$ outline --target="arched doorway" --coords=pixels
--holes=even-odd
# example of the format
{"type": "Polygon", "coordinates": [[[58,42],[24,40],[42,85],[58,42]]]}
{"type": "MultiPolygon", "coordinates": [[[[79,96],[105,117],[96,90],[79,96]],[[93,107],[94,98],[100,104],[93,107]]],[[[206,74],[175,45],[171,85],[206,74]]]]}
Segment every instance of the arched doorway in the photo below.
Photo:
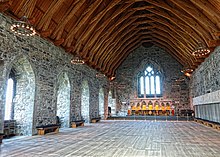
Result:
{"type": "Polygon", "coordinates": [[[104,92],[103,88],[100,88],[99,91],[99,115],[100,115],[103,120],[104,118],[104,92]]]}
{"type": "Polygon", "coordinates": [[[90,110],[89,103],[90,105],[89,100],[89,90],[88,81],[84,80],[82,83],[82,88],[81,103],[81,114],[83,118],[84,118],[86,123],[89,123],[90,121],[90,110]]]}
{"type": "Polygon", "coordinates": [[[110,116],[116,115],[116,99],[113,99],[112,91],[110,89],[108,97],[108,111],[110,108],[111,112],[110,116]]]}
{"type": "Polygon", "coordinates": [[[57,100],[57,115],[59,118],[61,122],[61,127],[69,127],[70,119],[70,84],[69,79],[66,73],[63,73],[59,75],[58,79],[58,83],[57,100]]]}
{"type": "Polygon", "coordinates": [[[15,120],[16,122],[17,127],[16,132],[17,135],[32,135],[33,129],[33,119],[34,109],[35,87],[35,78],[33,70],[31,65],[27,59],[25,58],[18,58],[12,65],[8,74],[7,87],[6,91],[5,114],[4,119],[7,120],[15,120]]]}

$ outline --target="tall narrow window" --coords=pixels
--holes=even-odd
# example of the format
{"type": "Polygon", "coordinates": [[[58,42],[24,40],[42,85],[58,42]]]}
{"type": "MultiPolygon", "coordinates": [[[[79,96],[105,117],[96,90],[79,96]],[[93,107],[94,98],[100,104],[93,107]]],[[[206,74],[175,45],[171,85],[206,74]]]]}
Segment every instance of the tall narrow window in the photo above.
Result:
{"type": "Polygon", "coordinates": [[[141,89],[140,87],[141,91],[141,94],[144,94],[144,77],[142,77],[144,76],[140,77],[140,83],[141,89]]]}
{"type": "Polygon", "coordinates": [[[6,98],[5,109],[5,115],[4,120],[8,120],[12,119],[12,104],[14,89],[14,82],[12,78],[9,78],[7,82],[6,98]]]}
{"type": "Polygon", "coordinates": [[[160,71],[159,71],[151,66],[147,66],[147,68],[143,71],[138,74],[138,91],[138,97],[156,97],[154,96],[158,97],[162,96],[161,87],[161,76],[160,71]]]}

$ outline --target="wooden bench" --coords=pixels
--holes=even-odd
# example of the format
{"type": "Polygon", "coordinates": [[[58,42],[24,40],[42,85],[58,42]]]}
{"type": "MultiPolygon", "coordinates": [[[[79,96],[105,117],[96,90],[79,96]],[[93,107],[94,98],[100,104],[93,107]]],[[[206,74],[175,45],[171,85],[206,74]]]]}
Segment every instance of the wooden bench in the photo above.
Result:
{"type": "Polygon", "coordinates": [[[72,128],[76,128],[78,126],[84,126],[84,124],[85,120],[76,120],[71,122],[71,126],[72,128]]]}
{"type": "Polygon", "coordinates": [[[45,135],[47,133],[52,133],[50,132],[58,133],[59,131],[59,126],[61,125],[57,124],[50,124],[48,125],[44,125],[38,126],[36,127],[38,131],[38,135],[45,135]]]}
{"type": "Polygon", "coordinates": [[[216,122],[214,122],[202,119],[198,118],[195,118],[194,121],[201,124],[206,125],[206,126],[211,127],[215,129],[220,130],[220,123],[216,122]]]}
{"type": "Polygon", "coordinates": [[[99,122],[101,119],[101,117],[96,117],[98,118],[91,118],[91,122],[94,123],[99,122]]]}

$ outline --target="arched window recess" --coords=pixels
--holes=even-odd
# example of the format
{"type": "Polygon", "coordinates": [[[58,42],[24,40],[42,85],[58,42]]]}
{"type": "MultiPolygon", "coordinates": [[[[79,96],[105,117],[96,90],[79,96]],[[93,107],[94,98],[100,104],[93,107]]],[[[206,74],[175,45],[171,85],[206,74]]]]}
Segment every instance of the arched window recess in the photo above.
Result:
{"type": "Polygon", "coordinates": [[[137,83],[138,97],[141,98],[147,98],[158,97],[162,97],[162,76],[161,71],[157,68],[150,64],[149,64],[147,65],[146,65],[144,70],[140,71],[137,76],[137,83]]]}

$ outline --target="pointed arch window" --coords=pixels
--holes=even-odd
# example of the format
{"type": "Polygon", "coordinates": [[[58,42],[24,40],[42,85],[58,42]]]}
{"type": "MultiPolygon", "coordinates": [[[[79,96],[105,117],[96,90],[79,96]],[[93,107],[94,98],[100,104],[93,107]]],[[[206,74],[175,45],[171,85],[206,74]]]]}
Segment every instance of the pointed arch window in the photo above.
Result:
{"type": "Polygon", "coordinates": [[[145,70],[139,73],[138,76],[138,95],[139,98],[156,97],[161,97],[162,95],[161,87],[162,83],[161,74],[159,70],[153,68],[153,66],[149,65],[148,65],[145,70]]]}
{"type": "Polygon", "coordinates": [[[13,112],[14,112],[13,109],[14,111],[13,106],[13,99],[15,94],[16,82],[15,73],[14,69],[12,69],[9,75],[9,77],[7,81],[6,95],[5,108],[4,120],[11,120],[14,118],[13,115],[14,117],[13,112]]]}

